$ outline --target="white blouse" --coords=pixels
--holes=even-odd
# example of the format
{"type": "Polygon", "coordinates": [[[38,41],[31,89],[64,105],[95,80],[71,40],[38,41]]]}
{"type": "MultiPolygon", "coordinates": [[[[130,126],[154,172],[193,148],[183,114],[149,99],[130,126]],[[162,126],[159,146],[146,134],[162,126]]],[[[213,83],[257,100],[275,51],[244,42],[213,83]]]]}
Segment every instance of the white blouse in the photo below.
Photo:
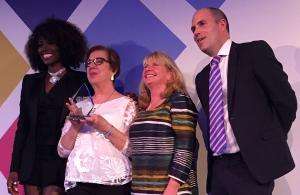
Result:
{"type": "MultiPolygon", "coordinates": [[[[63,147],[61,143],[61,139],[70,128],[71,124],[67,119],[62,130],[62,134],[58,146],[58,153],[61,157],[66,158],[68,157],[65,176],[65,190],[75,187],[77,181],[78,182],[93,183],[107,185],[122,185],[131,181],[131,165],[127,155],[129,142],[128,138],[123,149],[120,151],[109,141],[111,140],[105,138],[101,131],[97,130],[92,127],[85,124],[81,129],[77,136],[73,150],[68,150],[63,147]]],[[[101,115],[105,119],[118,130],[124,133],[128,136],[128,130],[129,126],[136,114],[136,109],[134,101],[126,96],[122,96],[122,97],[105,102],[101,104],[95,104],[91,114],[101,115]]]]}

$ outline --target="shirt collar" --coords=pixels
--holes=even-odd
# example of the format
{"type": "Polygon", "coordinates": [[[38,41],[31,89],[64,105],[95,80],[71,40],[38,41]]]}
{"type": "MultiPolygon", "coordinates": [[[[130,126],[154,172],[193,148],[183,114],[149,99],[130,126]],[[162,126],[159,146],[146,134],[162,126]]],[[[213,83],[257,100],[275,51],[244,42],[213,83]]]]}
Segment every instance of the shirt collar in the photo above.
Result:
{"type": "Polygon", "coordinates": [[[219,51],[218,54],[220,56],[228,56],[229,54],[232,43],[232,40],[230,39],[228,39],[222,46],[219,51]]]}

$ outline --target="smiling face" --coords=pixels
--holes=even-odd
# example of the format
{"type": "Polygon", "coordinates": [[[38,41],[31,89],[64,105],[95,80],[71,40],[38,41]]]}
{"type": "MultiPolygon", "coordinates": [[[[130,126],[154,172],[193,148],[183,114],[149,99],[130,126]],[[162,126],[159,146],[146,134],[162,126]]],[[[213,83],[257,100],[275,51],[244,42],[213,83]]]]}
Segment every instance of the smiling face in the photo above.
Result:
{"type": "Polygon", "coordinates": [[[191,29],[194,35],[194,39],[201,51],[205,53],[210,56],[216,56],[219,50],[229,37],[229,33],[228,33],[226,28],[227,22],[223,19],[216,19],[209,9],[202,9],[198,11],[197,11],[194,16],[192,21],[192,25],[191,29]]]}
{"type": "Polygon", "coordinates": [[[144,63],[143,74],[143,81],[148,88],[159,86],[161,86],[165,87],[169,81],[171,77],[171,73],[167,66],[157,60],[153,59],[149,59],[144,63]]]}
{"type": "Polygon", "coordinates": [[[38,42],[38,52],[41,58],[44,63],[44,64],[48,65],[52,65],[60,62],[60,57],[59,50],[56,44],[49,43],[49,42],[42,38],[40,38],[38,42]]]}
{"type": "Polygon", "coordinates": [[[110,66],[108,58],[107,52],[103,50],[95,50],[90,54],[88,60],[86,60],[91,62],[87,68],[87,76],[89,81],[92,85],[97,83],[97,84],[105,82],[111,82],[111,76],[114,74],[110,66]],[[100,59],[102,58],[103,59],[101,64],[97,63],[97,58],[100,59]]]}

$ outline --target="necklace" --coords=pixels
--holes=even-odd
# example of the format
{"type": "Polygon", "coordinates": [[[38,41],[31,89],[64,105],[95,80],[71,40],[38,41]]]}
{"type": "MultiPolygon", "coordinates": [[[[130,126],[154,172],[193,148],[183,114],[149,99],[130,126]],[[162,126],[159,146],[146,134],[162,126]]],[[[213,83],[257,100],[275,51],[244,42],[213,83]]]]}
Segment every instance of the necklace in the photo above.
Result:
{"type": "MultiPolygon", "coordinates": [[[[100,104],[99,102],[100,105],[104,103],[110,99],[115,92],[115,89],[113,89],[113,90],[109,96],[106,97],[108,98],[105,98],[100,104]]],[[[96,99],[95,95],[94,98],[96,99]]]]}
{"type": "Polygon", "coordinates": [[[48,74],[51,76],[49,80],[50,83],[55,84],[61,79],[61,76],[60,76],[65,70],[65,68],[63,68],[54,73],[52,73],[48,71],[48,74]]]}
{"type": "MultiPolygon", "coordinates": [[[[112,93],[106,98],[105,99],[105,100],[98,104],[93,106],[93,108],[91,112],[92,113],[93,113],[97,110],[95,109],[99,109],[103,103],[107,102],[112,96],[115,92],[115,89],[113,89],[112,93]]],[[[95,95],[94,98],[95,100],[95,95]]]]}

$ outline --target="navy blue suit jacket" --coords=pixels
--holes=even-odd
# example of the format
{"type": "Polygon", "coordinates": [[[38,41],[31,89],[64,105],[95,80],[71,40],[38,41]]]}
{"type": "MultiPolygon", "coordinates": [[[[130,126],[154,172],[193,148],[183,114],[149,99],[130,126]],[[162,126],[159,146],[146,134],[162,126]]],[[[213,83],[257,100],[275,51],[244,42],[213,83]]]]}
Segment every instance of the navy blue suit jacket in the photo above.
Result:
{"type": "MultiPolygon", "coordinates": [[[[233,42],[230,51],[228,65],[227,82],[228,80],[228,103],[229,121],[233,129],[233,132],[239,146],[241,154],[251,173],[257,181],[263,183],[271,181],[285,174],[293,169],[295,165],[290,152],[287,142],[287,135],[296,116],[297,103],[295,94],[288,81],[288,77],[284,71],[281,64],[276,58],[270,46],[264,41],[254,41],[247,43],[237,44],[233,42]]],[[[208,84],[210,67],[208,64],[196,77],[195,81],[197,92],[206,116],[208,116],[208,84]]],[[[203,132],[203,136],[208,150],[208,167],[207,190],[210,191],[211,164],[213,163],[211,151],[208,144],[209,136],[209,132],[208,128],[202,128],[203,132]]]]}

